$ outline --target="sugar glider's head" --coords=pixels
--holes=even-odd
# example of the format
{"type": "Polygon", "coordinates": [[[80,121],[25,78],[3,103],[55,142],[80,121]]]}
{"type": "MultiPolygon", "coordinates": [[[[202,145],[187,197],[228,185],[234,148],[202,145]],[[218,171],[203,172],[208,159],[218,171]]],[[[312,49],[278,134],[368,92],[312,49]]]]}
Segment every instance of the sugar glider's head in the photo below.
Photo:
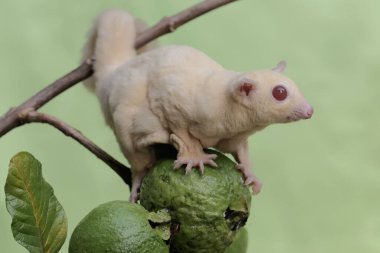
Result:
{"type": "Polygon", "coordinates": [[[293,81],[281,73],[286,69],[286,64],[283,60],[274,68],[270,70],[261,70],[248,72],[243,74],[233,81],[232,88],[233,97],[244,106],[251,110],[256,121],[265,125],[275,123],[285,123],[295,121],[302,119],[310,119],[313,113],[313,108],[306,100],[293,81]]]}

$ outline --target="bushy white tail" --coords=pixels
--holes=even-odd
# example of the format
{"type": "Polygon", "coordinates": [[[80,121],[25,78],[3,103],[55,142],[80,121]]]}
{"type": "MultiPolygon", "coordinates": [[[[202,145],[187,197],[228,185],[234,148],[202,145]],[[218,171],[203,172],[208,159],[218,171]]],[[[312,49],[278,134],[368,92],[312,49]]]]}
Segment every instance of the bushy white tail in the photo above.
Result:
{"type": "Polygon", "coordinates": [[[83,83],[92,90],[96,90],[98,81],[103,78],[109,73],[136,55],[136,51],[134,45],[137,31],[134,17],[126,11],[120,10],[110,10],[102,13],[96,18],[88,35],[88,39],[83,49],[82,61],[93,58],[95,59],[94,66],[94,75],[83,83]]]}

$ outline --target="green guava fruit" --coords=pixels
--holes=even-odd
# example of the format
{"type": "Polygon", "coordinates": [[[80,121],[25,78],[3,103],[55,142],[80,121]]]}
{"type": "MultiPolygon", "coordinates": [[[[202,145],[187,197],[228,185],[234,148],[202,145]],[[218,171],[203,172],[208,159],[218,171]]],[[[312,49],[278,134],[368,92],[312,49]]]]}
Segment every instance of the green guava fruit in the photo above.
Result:
{"type": "Polygon", "coordinates": [[[248,230],[247,232],[246,228],[242,228],[237,234],[235,239],[233,242],[227,249],[224,253],[245,253],[247,252],[248,240],[248,230]]]}
{"type": "MultiPolygon", "coordinates": [[[[168,253],[169,249],[161,236],[161,233],[152,228],[149,221],[152,215],[140,205],[131,203],[126,201],[112,201],[99,206],[94,209],[82,219],[75,229],[70,239],[69,246],[69,253],[136,253],[168,253]]],[[[163,222],[170,221],[170,217],[163,219],[163,222]]]]}
{"type": "Polygon", "coordinates": [[[233,241],[240,228],[245,225],[249,215],[251,199],[250,188],[244,185],[241,172],[236,169],[236,163],[221,153],[212,150],[206,152],[217,154],[215,161],[218,166],[217,168],[206,166],[203,176],[196,167],[186,176],[184,168],[173,170],[173,159],[166,159],[160,160],[156,164],[144,178],[140,190],[140,204],[150,211],[168,210],[172,218],[172,224],[177,224],[177,230],[170,239],[170,253],[215,253],[224,252],[233,241]]]}

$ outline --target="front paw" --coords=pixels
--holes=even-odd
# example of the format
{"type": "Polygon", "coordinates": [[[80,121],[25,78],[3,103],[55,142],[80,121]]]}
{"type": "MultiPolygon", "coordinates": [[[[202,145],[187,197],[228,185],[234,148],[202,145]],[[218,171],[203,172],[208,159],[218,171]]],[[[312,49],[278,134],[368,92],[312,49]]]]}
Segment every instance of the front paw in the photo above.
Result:
{"type": "Polygon", "coordinates": [[[179,169],[182,165],[186,165],[185,172],[186,174],[190,173],[191,169],[194,167],[198,167],[202,174],[204,173],[204,165],[209,165],[213,167],[217,167],[217,165],[214,161],[214,159],[218,156],[215,154],[200,154],[202,155],[192,156],[183,156],[176,158],[178,159],[174,161],[174,170],[179,169]]]}
{"type": "Polygon", "coordinates": [[[260,180],[252,173],[250,169],[241,164],[238,164],[237,167],[238,171],[239,169],[243,175],[245,179],[244,184],[247,185],[251,186],[253,193],[253,195],[260,193],[262,186],[262,184],[260,180]]]}
{"type": "Polygon", "coordinates": [[[252,189],[253,195],[256,195],[261,192],[262,184],[261,182],[256,176],[246,177],[244,184],[246,185],[250,185],[252,189]]]}

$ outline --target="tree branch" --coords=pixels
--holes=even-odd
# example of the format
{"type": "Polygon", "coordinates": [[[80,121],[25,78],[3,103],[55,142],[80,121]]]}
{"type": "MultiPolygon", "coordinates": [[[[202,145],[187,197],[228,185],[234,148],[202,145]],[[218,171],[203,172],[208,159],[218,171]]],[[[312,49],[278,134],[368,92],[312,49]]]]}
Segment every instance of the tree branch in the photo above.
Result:
{"type": "Polygon", "coordinates": [[[92,62],[87,61],[72,71],[49,85],[40,91],[20,105],[9,110],[4,116],[0,118],[0,138],[4,135],[15,128],[24,124],[25,122],[20,121],[20,116],[24,111],[37,110],[58,95],[79,82],[84,80],[92,75],[92,62]]]}
{"type": "MultiPolygon", "coordinates": [[[[73,138],[95,155],[106,163],[130,186],[130,171],[123,165],[114,159],[89,140],[78,131],[67,124],[51,116],[35,112],[41,107],[58,95],[78,83],[90,77],[93,73],[91,60],[87,60],[74,70],[55,81],[18,106],[10,109],[7,113],[0,118],[0,138],[15,128],[28,123],[34,122],[47,123],[58,129],[64,134],[73,138]],[[127,171],[122,173],[121,169],[127,171]]],[[[212,10],[238,0],[205,0],[173,16],[164,18],[154,26],[148,29],[137,37],[135,45],[136,49],[140,48],[149,42],[165,34],[172,32],[177,28],[182,25],[212,10]]]]}
{"type": "Polygon", "coordinates": [[[184,10],[173,16],[169,17],[165,17],[158,23],[139,35],[135,43],[135,47],[138,48],[159,37],[165,34],[173,32],[180,26],[204,14],[224,5],[237,1],[238,0],[205,0],[189,8],[184,10]]]}
{"type": "Polygon", "coordinates": [[[120,176],[127,185],[131,185],[131,173],[128,167],[125,166],[116,160],[111,156],[100,148],[90,140],[86,137],[79,131],[53,116],[41,113],[35,111],[31,111],[21,115],[21,120],[27,123],[34,123],[32,122],[41,123],[46,123],[54,127],[60,131],[67,136],[71,137],[77,141],[97,157],[102,160],[112,169],[120,176]]]}

